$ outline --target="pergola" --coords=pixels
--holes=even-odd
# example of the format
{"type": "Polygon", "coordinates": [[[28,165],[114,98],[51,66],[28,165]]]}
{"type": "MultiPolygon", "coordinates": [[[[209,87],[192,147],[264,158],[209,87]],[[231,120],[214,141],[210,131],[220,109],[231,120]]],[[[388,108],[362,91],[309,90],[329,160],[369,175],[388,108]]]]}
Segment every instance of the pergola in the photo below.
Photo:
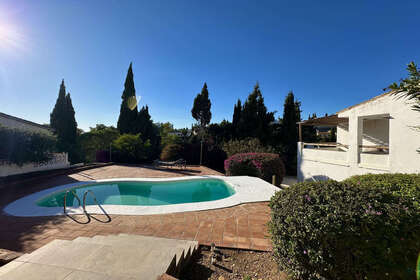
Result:
{"type": "Polygon", "coordinates": [[[311,119],[305,120],[307,121],[302,121],[297,123],[299,126],[299,142],[302,142],[302,125],[311,126],[336,126],[341,123],[348,123],[348,118],[344,118],[340,117],[336,114],[334,115],[333,115],[322,117],[311,119]]]}

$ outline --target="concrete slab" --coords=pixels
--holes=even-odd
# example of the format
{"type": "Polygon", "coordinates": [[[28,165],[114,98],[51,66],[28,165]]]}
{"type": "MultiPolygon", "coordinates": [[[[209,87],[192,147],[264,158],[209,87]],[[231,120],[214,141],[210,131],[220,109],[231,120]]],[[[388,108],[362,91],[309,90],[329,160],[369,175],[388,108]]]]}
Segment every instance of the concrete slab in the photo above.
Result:
{"type": "MultiPolygon", "coordinates": [[[[49,265],[33,263],[23,263],[12,269],[4,274],[0,276],[0,280],[29,280],[27,279],[36,280],[61,280],[66,278],[72,271],[71,269],[49,265]]],[[[14,262],[7,264],[7,266],[13,263],[14,262]]]]}

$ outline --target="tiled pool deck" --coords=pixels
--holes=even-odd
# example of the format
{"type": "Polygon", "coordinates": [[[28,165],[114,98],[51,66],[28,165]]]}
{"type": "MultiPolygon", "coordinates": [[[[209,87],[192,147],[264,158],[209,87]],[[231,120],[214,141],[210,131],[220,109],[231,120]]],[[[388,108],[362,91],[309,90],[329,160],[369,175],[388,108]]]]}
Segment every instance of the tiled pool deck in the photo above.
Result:
{"type": "MultiPolygon", "coordinates": [[[[34,217],[16,217],[6,215],[3,211],[0,215],[0,248],[29,253],[55,239],[66,239],[71,240],[80,236],[87,236],[115,234],[122,233],[148,235],[161,237],[197,240],[201,244],[208,245],[213,242],[218,246],[247,249],[264,250],[271,250],[271,246],[266,225],[270,218],[270,211],[267,203],[249,203],[222,209],[157,215],[137,216],[111,215],[111,222],[105,223],[92,219],[90,223],[84,224],[88,219],[82,215],[73,216],[77,223],[68,217],[62,216],[34,217]]],[[[198,175],[220,175],[220,173],[204,167],[189,167],[185,170],[158,170],[148,167],[113,165],[88,170],[69,175],[60,175],[53,178],[35,180],[31,182],[4,187],[0,189],[0,208],[2,209],[9,203],[18,198],[43,189],[63,184],[88,180],[128,177],[172,177],[198,175]]],[[[93,215],[100,220],[105,220],[104,216],[93,215]]]]}

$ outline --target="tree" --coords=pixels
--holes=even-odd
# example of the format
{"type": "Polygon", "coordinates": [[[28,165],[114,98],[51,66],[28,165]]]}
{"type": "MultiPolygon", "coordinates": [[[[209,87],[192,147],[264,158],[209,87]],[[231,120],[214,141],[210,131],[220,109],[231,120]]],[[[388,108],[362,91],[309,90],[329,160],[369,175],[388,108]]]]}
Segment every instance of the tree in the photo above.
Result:
{"type": "Polygon", "coordinates": [[[271,133],[270,125],[274,120],[274,112],[268,112],[266,107],[264,103],[264,99],[260,90],[258,82],[256,84],[253,91],[249,95],[241,110],[239,125],[239,139],[250,138],[258,138],[262,143],[266,144],[270,137],[271,133]]]}
{"type": "Polygon", "coordinates": [[[203,144],[203,139],[206,127],[210,122],[212,114],[211,113],[211,103],[209,99],[209,95],[206,82],[204,84],[201,92],[195,97],[192,110],[191,109],[192,116],[197,122],[199,126],[201,138],[200,159],[200,165],[202,164],[203,154],[202,156],[203,144]]]}
{"type": "Polygon", "coordinates": [[[99,151],[106,151],[110,150],[110,147],[113,141],[117,139],[120,135],[118,129],[112,126],[106,126],[103,124],[97,124],[95,128],[90,128],[90,131],[85,133],[81,134],[80,138],[80,142],[84,153],[88,162],[92,162],[96,160],[96,153],[99,151]]]}
{"type": "MultiPolygon", "coordinates": [[[[401,80],[400,84],[394,83],[387,88],[395,91],[394,94],[398,95],[402,95],[410,100],[414,100],[416,104],[412,105],[413,110],[420,112],[420,70],[413,61],[408,64],[407,69],[409,73],[409,77],[401,80]]],[[[420,125],[415,127],[420,131],[420,125]]],[[[416,152],[420,153],[420,147],[416,152]]]]}
{"type": "Polygon", "coordinates": [[[240,119],[241,117],[242,106],[241,101],[239,98],[237,102],[234,106],[234,109],[232,121],[232,135],[235,140],[238,136],[240,119]]]}
{"type": "Polygon", "coordinates": [[[174,125],[169,122],[165,122],[167,123],[160,123],[158,124],[160,139],[161,137],[161,148],[163,148],[168,145],[171,144],[179,144],[181,141],[180,137],[175,134],[175,130],[173,126],[174,125]]]}
{"type": "Polygon", "coordinates": [[[147,105],[141,108],[138,114],[135,126],[136,126],[135,131],[136,133],[140,133],[140,137],[145,144],[148,140],[150,141],[152,154],[154,156],[158,156],[159,152],[160,144],[159,130],[158,126],[154,124],[149,113],[149,109],[147,105]]]}
{"type": "Polygon", "coordinates": [[[282,150],[286,163],[286,169],[287,173],[292,175],[296,174],[297,162],[297,121],[297,117],[301,115],[296,110],[300,108],[296,106],[293,92],[290,91],[285,100],[284,106],[283,117],[283,145],[282,150]]]}
{"type": "Polygon", "coordinates": [[[121,134],[127,133],[136,134],[138,126],[136,125],[138,112],[136,96],[135,95],[135,88],[134,84],[132,67],[132,63],[130,63],[125,82],[124,86],[124,90],[121,97],[122,101],[120,109],[120,113],[117,125],[117,127],[121,134]]]}
{"type": "Polygon", "coordinates": [[[211,102],[209,99],[209,95],[206,82],[203,86],[201,93],[200,93],[195,97],[193,107],[191,111],[193,117],[201,128],[205,128],[210,122],[212,116],[211,111],[211,102]]]}
{"type": "Polygon", "coordinates": [[[120,162],[124,162],[135,163],[142,162],[150,157],[150,141],[143,142],[139,134],[134,135],[132,134],[123,134],[116,139],[113,143],[113,152],[113,159],[115,154],[116,161],[120,162]]]}
{"type": "Polygon", "coordinates": [[[417,103],[413,105],[413,109],[420,112],[420,70],[413,61],[408,64],[407,69],[409,73],[409,77],[401,80],[400,84],[394,83],[387,88],[395,91],[394,94],[400,94],[405,97],[406,97],[410,100],[413,100],[417,103]]]}
{"type": "Polygon", "coordinates": [[[57,147],[58,151],[63,152],[67,152],[69,155],[69,160],[73,163],[79,161],[81,156],[77,141],[78,133],[77,127],[77,123],[75,119],[75,112],[73,107],[71,98],[70,93],[66,93],[66,89],[63,79],[60,87],[59,94],[55,105],[50,115],[50,125],[54,132],[57,137],[57,147]]]}

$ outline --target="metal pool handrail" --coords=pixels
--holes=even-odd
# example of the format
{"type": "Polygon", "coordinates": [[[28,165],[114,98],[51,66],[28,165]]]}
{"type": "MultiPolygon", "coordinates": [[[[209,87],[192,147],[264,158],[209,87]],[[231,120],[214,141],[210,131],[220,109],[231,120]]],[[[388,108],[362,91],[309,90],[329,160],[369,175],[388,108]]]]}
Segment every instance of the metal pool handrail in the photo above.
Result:
{"type": "Polygon", "coordinates": [[[87,214],[85,207],[86,207],[86,198],[88,193],[92,193],[91,194],[93,197],[94,201],[98,206],[99,207],[101,208],[98,202],[94,193],[92,192],[94,191],[88,190],[84,192],[83,199],[83,211],[87,214]]]}
{"type": "Polygon", "coordinates": [[[78,201],[79,205],[78,207],[82,206],[81,205],[81,201],[77,194],[74,190],[67,190],[64,196],[64,203],[63,208],[64,214],[66,214],[67,216],[66,209],[66,200],[68,193],[72,193],[78,201]]]}

